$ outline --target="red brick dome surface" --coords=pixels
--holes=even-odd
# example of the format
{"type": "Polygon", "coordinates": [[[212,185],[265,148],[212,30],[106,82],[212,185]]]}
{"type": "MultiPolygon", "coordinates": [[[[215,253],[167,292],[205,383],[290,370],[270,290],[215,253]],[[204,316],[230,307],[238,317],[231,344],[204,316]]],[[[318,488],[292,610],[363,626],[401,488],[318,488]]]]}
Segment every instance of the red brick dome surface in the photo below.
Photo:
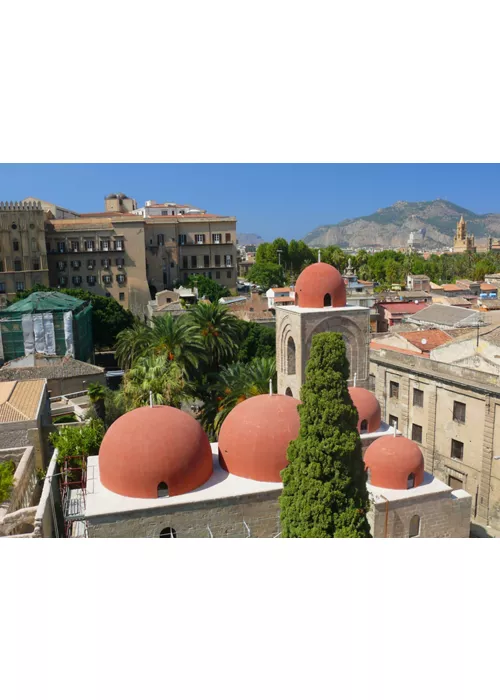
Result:
{"type": "Polygon", "coordinates": [[[380,428],[381,422],[381,413],[380,404],[373,393],[361,387],[349,387],[349,393],[354,405],[358,412],[358,432],[361,432],[361,423],[366,420],[366,432],[375,432],[380,428]]]}
{"type": "Polygon", "coordinates": [[[370,481],[371,485],[384,488],[404,490],[408,489],[408,479],[412,473],[414,477],[414,487],[421,485],[424,478],[424,459],[421,451],[417,444],[402,436],[395,436],[391,435],[376,439],[367,449],[364,456],[365,468],[370,470],[370,481]]]}
{"type": "Polygon", "coordinates": [[[238,476],[264,482],[282,482],[280,473],[287,465],[287,449],[290,442],[297,438],[300,425],[297,407],[301,402],[292,397],[280,395],[259,395],[246,400],[236,406],[224,421],[219,436],[219,458],[221,466],[230,473],[238,476]]]}
{"type": "Polygon", "coordinates": [[[330,264],[319,262],[310,265],[304,269],[297,279],[295,286],[295,295],[296,305],[302,308],[322,308],[329,304],[325,304],[325,296],[329,295],[331,300],[331,306],[336,307],[346,307],[346,287],[342,278],[338,270],[330,264]]]}
{"type": "Polygon", "coordinates": [[[189,414],[168,406],[140,407],[122,416],[112,424],[104,436],[99,453],[99,466],[101,483],[108,489],[121,495],[139,498],[157,498],[158,487],[162,482],[167,485],[169,496],[184,494],[204,484],[213,472],[211,447],[207,436],[197,421],[189,414]]]}

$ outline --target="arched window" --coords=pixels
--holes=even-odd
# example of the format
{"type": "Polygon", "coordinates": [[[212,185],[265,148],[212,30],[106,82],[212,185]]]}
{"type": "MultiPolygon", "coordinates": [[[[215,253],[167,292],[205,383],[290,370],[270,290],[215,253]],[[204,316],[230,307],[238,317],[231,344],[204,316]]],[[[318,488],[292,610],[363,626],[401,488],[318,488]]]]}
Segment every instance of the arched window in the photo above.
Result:
{"type": "Polygon", "coordinates": [[[288,396],[293,396],[292,392],[290,388],[291,387],[288,387],[285,392],[285,395],[288,396]]]}
{"type": "Polygon", "coordinates": [[[294,303],[297,307],[299,304],[299,297],[298,292],[295,292],[294,299],[294,303]]]}
{"type": "Polygon", "coordinates": [[[324,307],[331,307],[332,305],[332,301],[331,296],[330,294],[326,294],[324,297],[324,307]]]}
{"type": "Polygon", "coordinates": [[[164,482],[162,482],[158,484],[157,491],[157,497],[159,498],[164,497],[169,495],[168,488],[167,484],[164,482]]]}
{"type": "Polygon", "coordinates": [[[413,515],[410,521],[409,532],[409,537],[415,537],[419,536],[420,532],[420,516],[418,515],[413,515]]]}
{"type": "Polygon", "coordinates": [[[296,350],[294,341],[291,335],[288,340],[287,347],[287,374],[291,375],[296,373],[296,350]]]}
{"type": "Polygon", "coordinates": [[[360,428],[360,433],[367,432],[368,428],[368,422],[365,418],[361,423],[360,428]]]}
{"type": "Polygon", "coordinates": [[[177,537],[175,528],[167,527],[160,532],[159,538],[175,538],[177,537]]]}
{"type": "Polygon", "coordinates": [[[414,488],[415,484],[415,475],[414,473],[410,473],[407,480],[407,489],[409,489],[414,488]]]}

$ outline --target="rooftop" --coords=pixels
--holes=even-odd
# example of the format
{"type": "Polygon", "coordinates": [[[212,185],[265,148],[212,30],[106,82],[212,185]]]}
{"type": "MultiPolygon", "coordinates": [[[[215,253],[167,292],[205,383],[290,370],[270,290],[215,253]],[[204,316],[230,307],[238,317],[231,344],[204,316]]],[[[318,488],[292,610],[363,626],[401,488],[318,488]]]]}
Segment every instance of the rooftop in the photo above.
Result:
{"type": "Polygon", "coordinates": [[[1,311],[1,316],[13,316],[26,313],[38,313],[60,311],[74,311],[86,306],[88,302],[60,292],[53,291],[49,292],[34,292],[27,297],[16,302],[1,311]]]}
{"type": "Polygon", "coordinates": [[[7,363],[0,368],[0,382],[20,379],[24,380],[43,379],[50,379],[100,374],[104,374],[104,368],[77,360],[71,357],[51,356],[36,354],[32,354],[27,356],[13,360],[7,363]]]}
{"type": "Polygon", "coordinates": [[[377,304],[382,307],[391,313],[402,314],[413,314],[423,309],[427,308],[428,305],[424,303],[406,302],[384,302],[384,303],[377,304]]]}
{"type": "Polygon", "coordinates": [[[450,326],[461,323],[469,323],[473,324],[479,317],[479,313],[470,309],[465,309],[458,307],[441,304],[433,304],[420,310],[412,316],[412,322],[419,322],[431,324],[450,326]]]}
{"type": "Polygon", "coordinates": [[[35,420],[37,416],[43,391],[44,391],[46,383],[44,379],[30,381],[12,381],[0,382],[0,423],[9,423],[35,420]]]}
{"type": "Polygon", "coordinates": [[[428,352],[437,347],[453,340],[451,336],[443,330],[437,329],[431,329],[424,331],[414,331],[398,333],[398,334],[423,352],[428,352]]]}

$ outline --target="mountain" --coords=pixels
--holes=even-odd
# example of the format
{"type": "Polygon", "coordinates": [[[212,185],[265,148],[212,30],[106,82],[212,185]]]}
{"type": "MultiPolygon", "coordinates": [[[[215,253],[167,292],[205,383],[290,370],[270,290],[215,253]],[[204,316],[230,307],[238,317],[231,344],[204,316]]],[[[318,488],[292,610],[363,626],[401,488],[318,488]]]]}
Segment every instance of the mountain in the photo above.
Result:
{"type": "Polygon", "coordinates": [[[251,234],[237,233],[237,244],[241,246],[252,245],[257,246],[264,242],[261,236],[255,234],[251,234]]]}
{"type": "Polygon", "coordinates": [[[324,247],[330,245],[336,245],[344,248],[377,247],[382,248],[407,247],[410,232],[421,232],[416,240],[425,241],[425,248],[435,248],[452,245],[457,223],[462,215],[466,221],[468,232],[476,235],[476,243],[481,244],[480,239],[485,239],[489,236],[495,238],[500,237],[500,214],[488,214],[480,215],[443,199],[437,199],[432,201],[420,202],[410,202],[400,201],[389,207],[377,211],[371,215],[344,220],[336,224],[319,226],[304,237],[304,242],[311,246],[324,247]]]}

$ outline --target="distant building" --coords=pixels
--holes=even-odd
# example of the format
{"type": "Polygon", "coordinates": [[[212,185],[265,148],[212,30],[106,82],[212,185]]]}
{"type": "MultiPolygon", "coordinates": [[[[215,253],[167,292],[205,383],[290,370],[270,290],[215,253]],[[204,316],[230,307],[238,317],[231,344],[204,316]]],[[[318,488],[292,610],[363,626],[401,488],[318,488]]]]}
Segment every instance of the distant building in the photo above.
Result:
{"type": "Polygon", "coordinates": [[[408,290],[412,291],[431,292],[430,279],[427,275],[416,275],[408,274],[406,284],[408,290]]]}
{"type": "Polygon", "coordinates": [[[463,215],[457,225],[457,229],[454,238],[453,253],[462,253],[467,252],[474,253],[476,252],[475,239],[474,235],[469,235],[467,231],[465,219],[464,221],[463,215]]]}
{"type": "Polygon", "coordinates": [[[427,304],[418,301],[411,302],[390,302],[378,303],[376,306],[379,312],[378,331],[383,333],[396,324],[402,323],[406,318],[415,314],[423,309],[427,308],[427,304]]]}
{"type": "Polygon", "coordinates": [[[274,308],[279,305],[292,305],[294,302],[295,294],[294,287],[289,287],[279,288],[271,288],[267,290],[266,295],[268,302],[268,308],[270,309],[274,308]]]}
{"type": "Polygon", "coordinates": [[[21,381],[39,379],[47,379],[47,391],[53,397],[61,396],[86,390],[91,383],[97,383],[105,385],[105,370],[101,367],[77,360],[69,356],[63,357],[32,354],[28,356],[21,357],[6,363],[0,369],[0,382],[16,380],[21,381]]]}

